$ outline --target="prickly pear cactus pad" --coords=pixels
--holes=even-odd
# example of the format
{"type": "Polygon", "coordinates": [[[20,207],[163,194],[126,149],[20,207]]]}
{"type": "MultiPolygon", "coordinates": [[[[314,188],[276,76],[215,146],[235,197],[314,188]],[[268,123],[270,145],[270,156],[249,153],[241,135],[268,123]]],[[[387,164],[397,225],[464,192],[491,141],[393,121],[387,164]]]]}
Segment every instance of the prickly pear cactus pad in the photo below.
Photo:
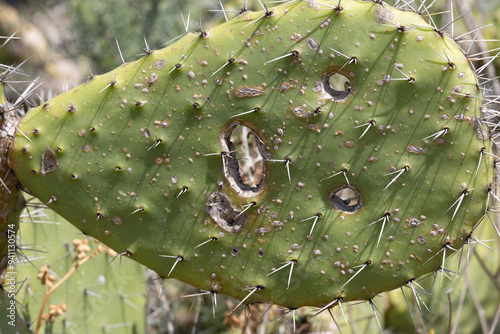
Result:
{"type": "Polygon", "coordinates": [[[176,278],[208,291],[234,296],[244,302],[269,301],[294,309],[306,305],[322,307],[353,300],[369,300],[379,293],[401,287],[423,275],[443,268],[445,259],[461,247],[484,214],[493,180],[493,162],[488,134],[480,122],[482,97],[472,66],[452,38],[428,25],[418,13],[399,11],[379,1],[324,0],[320,2],[294,1],[258,12],[243,12],[219,27],[187,34],[161,51],[150,50],[138,61],[124,64],[112,72],[90,78],[87,82],[30,111],[21,124],[10,158],[11,167],[27,189],[85,233],[156,271],[161,277],[176,278]]]}

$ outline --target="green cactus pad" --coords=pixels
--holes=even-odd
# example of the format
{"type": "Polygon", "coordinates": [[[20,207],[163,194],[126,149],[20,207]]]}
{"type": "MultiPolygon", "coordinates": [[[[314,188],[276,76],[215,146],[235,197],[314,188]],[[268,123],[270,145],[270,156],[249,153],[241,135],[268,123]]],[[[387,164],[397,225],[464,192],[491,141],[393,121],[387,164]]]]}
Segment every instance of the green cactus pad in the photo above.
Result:
{"type": "Polygon", "coordinates": [[[269,301],[291,308],[332,305],[334,301],[369,300],[380,292],[395,289],[418,277],[441,268],[444,259],[462,246],[485,211],[493,174],[490,139],[480,123],[482,97],[471,64],[451,38],[427,24],[420,15],[373,2],[324,0],[322,4],[304,1],[290,2],[262,12],[246,12],[211,30],[187,34],[164,50],[148,51],[143,58],[101,75],[29,112],[19,127],[31,141],[18,134],[10,157],[13,170],[29,191],[88,235],[156,271],[162,277],[176,278],[202,289],[239,298],[246,302],[269,301]]]}

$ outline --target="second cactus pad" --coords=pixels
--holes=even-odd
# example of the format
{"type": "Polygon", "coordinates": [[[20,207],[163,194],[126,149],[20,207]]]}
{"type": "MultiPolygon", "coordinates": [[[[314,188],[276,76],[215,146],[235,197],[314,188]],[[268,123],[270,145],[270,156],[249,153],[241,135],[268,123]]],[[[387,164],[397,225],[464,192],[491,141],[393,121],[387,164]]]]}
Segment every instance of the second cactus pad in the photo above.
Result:
{"type": "Polygon", "coordinates": [[[321,3],[296,0],[261,12],[245,12],[215,28],[186,35],[165,49],[147,52],[143,58],[101,75],[29,112],[21,124],[10,161],[21,183],[50,207],[88,235],[156,271],[162,277],[177,278],[202,289],[242,299],[246,302],[269,301],[291,308],[332,305],[333,301],[368,300],[381,292],[395,289],[422,275],[440,269],[445,258],[462,246],[485,211],[493,171],[488,134],[480,123],[482,98],[473,68],[452,38],[428,25],[417,13],[401,11],[373,2],[325,0],[321,3]]]}

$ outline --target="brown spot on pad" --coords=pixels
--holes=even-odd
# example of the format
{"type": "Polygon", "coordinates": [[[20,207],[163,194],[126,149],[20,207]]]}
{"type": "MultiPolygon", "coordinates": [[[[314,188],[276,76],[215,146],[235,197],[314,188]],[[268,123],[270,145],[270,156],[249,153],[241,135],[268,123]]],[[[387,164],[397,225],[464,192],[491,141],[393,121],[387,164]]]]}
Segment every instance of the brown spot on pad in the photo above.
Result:
{"type": "Polygon", "coordinates": [[[42,154],[41,159],[41,177],[45,177],[47,173],[51,173],[52,172],[56,169],[58,164],[58,160],[56,154],[48,147],[46,147],[45,152],[42,154]]]}
{"type": "Polygon", "coordinates": [[[255,97],[260,96],[264,94],[264,91],[262,87],[248,86],[241,86],[235,89],[235,96],[239,98],[248,97],[255,97]]]}
{"type": "Polygon", "coordinates": [[[424,154],[426,153],[425,148],[422,147],[417,145],[411,145],[411,144],[407,146],[407,152],[414,154],[424,154]]]}
{"type": "Polygon", "coordinates": [[[227,232],[232,233],[240,231],[243,226],[248,220],[248,216],[235,209],[232,205],[227,195],[221,192],[213,192],[207,198],[205,207],[205,211],[216,223],[220,228],[227,232]]]}

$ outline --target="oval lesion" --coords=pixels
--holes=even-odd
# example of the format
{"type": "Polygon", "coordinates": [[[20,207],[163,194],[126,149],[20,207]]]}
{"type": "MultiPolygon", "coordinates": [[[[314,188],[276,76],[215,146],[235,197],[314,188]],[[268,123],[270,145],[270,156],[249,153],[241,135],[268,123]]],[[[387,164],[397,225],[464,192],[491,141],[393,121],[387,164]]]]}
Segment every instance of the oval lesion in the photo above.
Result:
{"type": "Polygon", "coordinates": [[[324,92],[326,93],[328,97],[336,102],[340,102],[344,101],[353,94],[355,89],[354,84],[352,78],[348,74],[344,72],[339,69],[336,69],[325,75],[322,79],[322,83],[324,92]]]}
{"type": "Polygon", "coordinates": [[[361,194],[359,190],[355,186],[349,185],[343,185],[343,186],[336,188],[329,193],[328,199],[335,209],[339,211],[349,213],[353,213],[357,212],[362,208],[363,202],[361,194]]]}
{"type": "Polygon", "coordinates": [[[41,176],[45,178],[46,174],[50,173],[55,171],[58,165],[58,160],[56,154],[48,147],[47,146],[43,154],[42,152],[41,161],[41,176]]]}
{"type": "Polygon", "coordinates": [[[233,190],[241,197],[248,198],[255,196],[261,193],[266,183],[266,161],[272,156],[266,149],[263,141],[253,129],[242,124],[238,120],[231,123],[221,135],[220,140],[222,148],[223,168],[224,176],[233,190]]]}
{"type": "Polygon", "coordinates": [[[221,192],[213,192],[207,197],[205,205],[205,211],[215,222],[221,229],[227,232],[232,233],[239,232],[248,219],[248,216],[235,209],[231,203],[227,195],[221,192]]]}
{"type": "Polygon", "coordinates": [[[334,67],[327,69],[322,76],[315,84],[312,90],[316,93],[319,93],[319,99],[326,101],[343,102],[349,99],[355,92],[355,86],[354,73],[349,72],[341,68],[334,66],[334,67]]]}

